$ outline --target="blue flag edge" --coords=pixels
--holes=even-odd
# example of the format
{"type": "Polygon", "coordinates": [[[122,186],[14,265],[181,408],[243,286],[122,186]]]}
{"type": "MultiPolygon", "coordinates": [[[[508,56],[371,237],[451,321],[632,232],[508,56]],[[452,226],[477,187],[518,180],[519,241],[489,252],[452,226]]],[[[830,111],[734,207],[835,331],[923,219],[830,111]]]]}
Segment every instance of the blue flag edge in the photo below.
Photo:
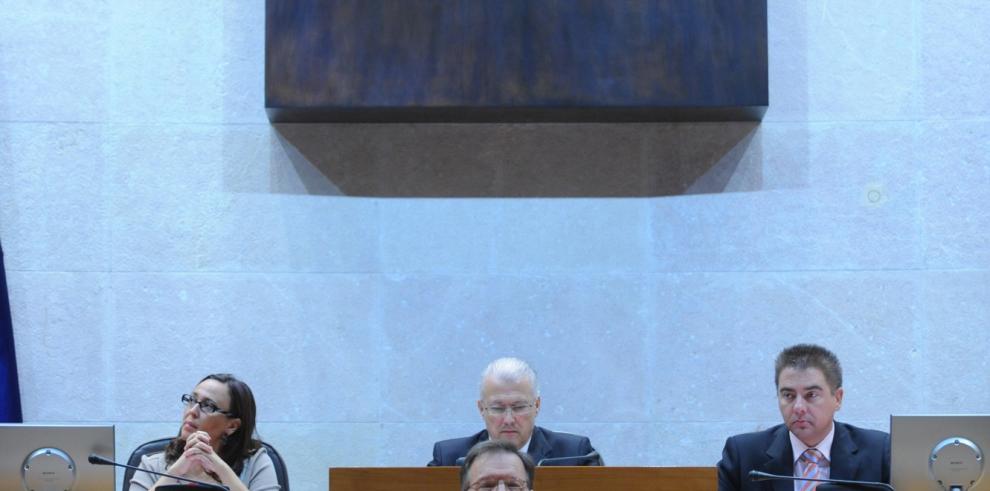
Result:
{"type": "Polygon", "coordinates": [[[2,245],[0,245],[0,422],[13,423],[19,423],[23,421],[21,408],[13,330],[5,271],[2,245]]]}

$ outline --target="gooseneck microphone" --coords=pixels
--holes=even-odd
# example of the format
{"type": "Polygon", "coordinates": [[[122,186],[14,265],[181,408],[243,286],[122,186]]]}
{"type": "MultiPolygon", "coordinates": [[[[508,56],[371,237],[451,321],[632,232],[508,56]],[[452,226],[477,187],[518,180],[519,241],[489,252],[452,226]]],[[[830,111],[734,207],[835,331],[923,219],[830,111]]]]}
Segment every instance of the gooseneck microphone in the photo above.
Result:
{"type": "MultiPolygon", "coordinates": [[[[604,465],[601,461],[600,454],[595,450],[585,455],[577,456],[569,456],[549,458],[543,458],[534,465],[538,467],[548,463],[553,464],[571,461],[577,462],[590,461],[598,461],[600,465],[604,465]]],[[[454,465],[459,466],[463,465],[466,457],[461,457],[456,460],[454,465]]]]}
{"type": "MultiPolygon", "coordinates": [[[[824,479],[808,478],[792,476],[772,474],[755,470],[751,470],[748,474],[750,481],[757,482],[771,480],[810,481],[857,488],[877,488],[884,489],[888,491],[896,491],[890,484],[881,482],[861,481],[834,479],[824,479]]],[[[824,486],[818,486],[823,491],[825,491],[824,486]]]]}
{"type": "MultiPolygon", "coordinates": [[[[165,473],[161,473],[134,466],[119,463],[96,454],[90,454],[88,458],[89,463],[95,465],[108,465],[126,468],[158,476],[162,476],[197,485],[202,487],[224,491],[229,491],[229,487],[224,485],[205,482],[165,473]]],[[[160,485],[158,489],[164,489],[160,485]]]]}
{"type": "Polygon", "coordinates": [[[591,452],[585,455],[577,456],[569,456],[548,458],[544,458],[537,462],[535,466],[539,467],[549,463],[552,464],[557,464],[561,462],[567,462],[571,461],[576,462],[600,462],[600,455],[596,450],[592,450],[591,452]]]}

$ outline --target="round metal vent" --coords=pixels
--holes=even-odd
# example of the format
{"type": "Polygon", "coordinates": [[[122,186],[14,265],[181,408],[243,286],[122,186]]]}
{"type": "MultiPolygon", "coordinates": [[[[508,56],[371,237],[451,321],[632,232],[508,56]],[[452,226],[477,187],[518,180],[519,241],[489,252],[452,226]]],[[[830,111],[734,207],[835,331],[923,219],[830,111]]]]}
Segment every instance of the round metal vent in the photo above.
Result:
{"type": "Polygon", "coordinates": [[[975,484],[982,477],[985,459],[982,451],[979,446],[972,441],[962,437],[950,437],[936,444],[931,453],[929,461],[929,471],[932,478],[946,491],[965,491],[975,484]]]}
{"type": "Polygon", "coordinates": [[[22,481],[27,491],[71,491],[76,479],[76,467],[70,456],[65,452],[57,448],[46,448],[35,449],[25,460],[22,466],[22,481]]]}

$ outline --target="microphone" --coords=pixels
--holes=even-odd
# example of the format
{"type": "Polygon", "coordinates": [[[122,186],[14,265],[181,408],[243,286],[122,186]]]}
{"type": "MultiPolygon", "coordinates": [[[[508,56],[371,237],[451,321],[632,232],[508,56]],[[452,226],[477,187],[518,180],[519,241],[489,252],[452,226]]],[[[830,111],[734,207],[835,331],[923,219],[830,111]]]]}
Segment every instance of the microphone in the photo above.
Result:
{"type": "MultiPolygon", "coordinates": [[[[154,475],[166,477],[198,485],[205,488],[214,489],[221,491],[230,491],[228,486],[206,482],[169,474],[156,472],[138,467],[125,464],[121,464],[96,454],[90,454],[88,458],[89,463],[95,465],[108,465],[126,468],[154,475]]],[[[158,490],[166,491],[175,485],[169,485],[167,486],[159,486],[158,490]]],[[[188,489],[188,487],[183,487],[179,489],[188,489]]]]}
{"type": "Polygon", "coordinates": [[[582,462],[586,461],[593,462],[597,461],[601,466],[601,459],[599,453],[595,450],[593,450],[589,453],[581,456],[571,456],[548,458],[544,458],[537,462],[535,466],[540,467],[547,463],[554,464],[561,462],[573,461],[578,462],[582,462]]]}
{"type": "MultiPolygon", "coordinates": [[[[591,452],[582,456],[570,456],[550,458],[543,458],[535,464],[537,467],[541,466],[545,463],[554,463],[573,460],[578,462],[583,461],[589,461],[598,460],[600,463],[600,455],[595,449],[591,452]]],[[[462,466],[466,458],[467,457],[461,457],[456,459],[454,465],[458,466],[462,466]]]]}
{"type": "Polygon", "coordinates": [[[890,484],[880,482],[862,481],[835,479],[823,479],[807,478],[773,474],[755,470],[751,470],[748,474],[750,481],[757,482],[771,480],[810,481],[819,482],[839,486],[829,486],[827,489],[824,485],[818,488],[824,490],[836,487],[847,486],[855,488],[881,488],[890,491],[896,491],[890,484]]]}

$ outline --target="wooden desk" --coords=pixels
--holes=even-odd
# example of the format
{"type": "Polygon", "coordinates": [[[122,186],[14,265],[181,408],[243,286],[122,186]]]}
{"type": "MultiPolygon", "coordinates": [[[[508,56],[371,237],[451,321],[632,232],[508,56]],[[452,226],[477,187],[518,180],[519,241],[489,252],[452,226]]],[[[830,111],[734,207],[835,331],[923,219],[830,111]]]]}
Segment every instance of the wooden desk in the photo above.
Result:
{"type": "MultiPolygon", "coordinates": [[[[536,470],[535,491],[581,490],[672,491],[715,491],[717,487],[716,471],[714,467],[542,467],[536,470]]],[[[423,491],[459,491],[459,467],[432,467],[394,468],[329,468],[329,491],[392,491],[396,490],[423,491]]]]}

